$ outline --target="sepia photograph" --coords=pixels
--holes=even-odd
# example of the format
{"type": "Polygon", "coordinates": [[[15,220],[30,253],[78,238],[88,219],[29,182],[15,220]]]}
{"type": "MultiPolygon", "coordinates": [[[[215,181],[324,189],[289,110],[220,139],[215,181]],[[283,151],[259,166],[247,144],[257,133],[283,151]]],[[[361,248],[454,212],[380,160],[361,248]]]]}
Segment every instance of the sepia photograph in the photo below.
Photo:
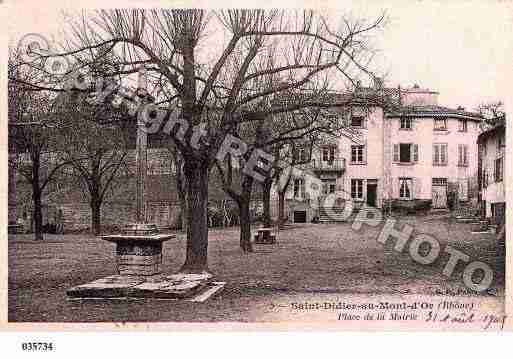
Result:
{"type": "Polygon", "coordinates": [[[509,151],[507,95],[511,97],[511,50],[512,2],[357,1],[347,4],[266,9],[226,6],[193,9],[150,1],[147,8],[131,8],[130,2],[103,4],[112,8],[11,5],[7,16],[5,148],[6,231],[7,327],[76,329],[78,324],[90,329],[121,323],[127,328],[186,328],[199,323],[215,330],[226,322],[236,329],[424,330],[497,331],[508,330],[506,224],[509,151]]]}

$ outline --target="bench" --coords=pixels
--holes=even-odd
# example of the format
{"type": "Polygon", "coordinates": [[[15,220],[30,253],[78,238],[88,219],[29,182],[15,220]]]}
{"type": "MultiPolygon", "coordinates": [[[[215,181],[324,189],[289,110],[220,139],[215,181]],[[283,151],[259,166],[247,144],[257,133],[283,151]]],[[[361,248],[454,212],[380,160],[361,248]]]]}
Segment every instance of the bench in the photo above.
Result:
{"type": "Polygon", "coordinates": [[[258,229],[258,233],[254,235],[254,243],[257,244],[275,244],[276,242],[276,237],[275,235],[271,233],[272,229],[263,227],[258,229]]]}

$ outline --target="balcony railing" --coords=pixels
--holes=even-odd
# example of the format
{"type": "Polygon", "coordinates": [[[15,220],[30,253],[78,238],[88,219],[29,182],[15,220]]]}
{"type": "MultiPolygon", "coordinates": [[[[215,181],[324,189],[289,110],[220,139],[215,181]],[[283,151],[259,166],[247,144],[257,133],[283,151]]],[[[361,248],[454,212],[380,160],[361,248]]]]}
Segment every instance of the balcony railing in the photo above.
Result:
{"type": "Polygon", "coordinates": [[[317,159],[314,159],[312,164],[313,166],[313,170],[316,171],[330,171],[341,172],[345,171],[345,158],[336,158],[331,161],[325,161],[317,159]]]}

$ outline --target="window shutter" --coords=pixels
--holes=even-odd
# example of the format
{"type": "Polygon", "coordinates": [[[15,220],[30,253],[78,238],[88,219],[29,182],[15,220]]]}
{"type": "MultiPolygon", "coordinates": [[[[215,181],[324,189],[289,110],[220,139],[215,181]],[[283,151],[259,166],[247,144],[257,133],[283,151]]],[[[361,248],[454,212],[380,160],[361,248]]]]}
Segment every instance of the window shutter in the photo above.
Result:
{"type": "Polygon", "coordinates": [[[441,147],[441,156],[442,156],[441,160],[442,164],[446,165],[448,162],[448,157],[447,144],[442,144],[441,147]]]}
{"type": "Polygon", "coordinates": [[[394,144],[393,147],[394,145],[393,152],[393,161],[395,162],[399,162],[399,144],[394,144]]]}
{"type": "Polygon", "coordinates": [[[462,145],[460,144],[458,144],[458,164],[459,166],[463,165],[463,156],[462,145]]]}
{"type": "Polygon", "coordinates": [[[363,161],[365,163],[367,163],[367,141],[365,141],[363,145],[363,150],[362,148],[363,154],[362,153],[363,161]]]}
{"type": "Polygon", "coordinates": [[[439,153],[439,145],[435,144],[434,146],[433,144],[433,164],[437,164],[438,163],[439,153]]]}
{"type": "Polygon", "coordinates": [[[459,199],[464,201],[468,200],[468,179],[466,178],[462,178],[460,179],[459,180],[459,199]]]}
{"type": "Polygon", "coordinates": [[[413,178],[413,186],[412,199],[419,198],[421,197],[422,191],[422,178],[418,177],[417,178],[413,178]]]}
{"type": "Polygon", "coordinates": [[[468,145],[464,145],[463,148],[464,146],[464,165],[468,166],[468,145]]]}
{"type": "Polygon", "coordinates": [[[412,150],[413,162],[418,162],[418,144],[414,144],[412,145],[413,149],[412,150]]]}
{"type": "Polygon", "coordinates": [[[399,198],[399,190],[400,182],[398,177],[392,179],[392,196],[394,199],[399,198]]]}

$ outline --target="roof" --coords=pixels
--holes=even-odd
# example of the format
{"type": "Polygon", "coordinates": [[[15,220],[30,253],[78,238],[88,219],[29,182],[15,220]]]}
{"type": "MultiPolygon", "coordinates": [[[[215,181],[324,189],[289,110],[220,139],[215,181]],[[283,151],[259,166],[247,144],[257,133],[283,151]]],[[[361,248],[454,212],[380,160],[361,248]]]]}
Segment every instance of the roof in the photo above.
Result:
{"type": "Polygon", "coordinates": [[[416,106],[403,106],[392,112],[387,113],[385,117],[402,117],[406,116],[411,117],[446,117],[463,118],[480,122],[482,120],[482,116],[478,113],[466,111],[463,109],[453,109],[448,107],[436,105],[418,105],[416,106]]]}

